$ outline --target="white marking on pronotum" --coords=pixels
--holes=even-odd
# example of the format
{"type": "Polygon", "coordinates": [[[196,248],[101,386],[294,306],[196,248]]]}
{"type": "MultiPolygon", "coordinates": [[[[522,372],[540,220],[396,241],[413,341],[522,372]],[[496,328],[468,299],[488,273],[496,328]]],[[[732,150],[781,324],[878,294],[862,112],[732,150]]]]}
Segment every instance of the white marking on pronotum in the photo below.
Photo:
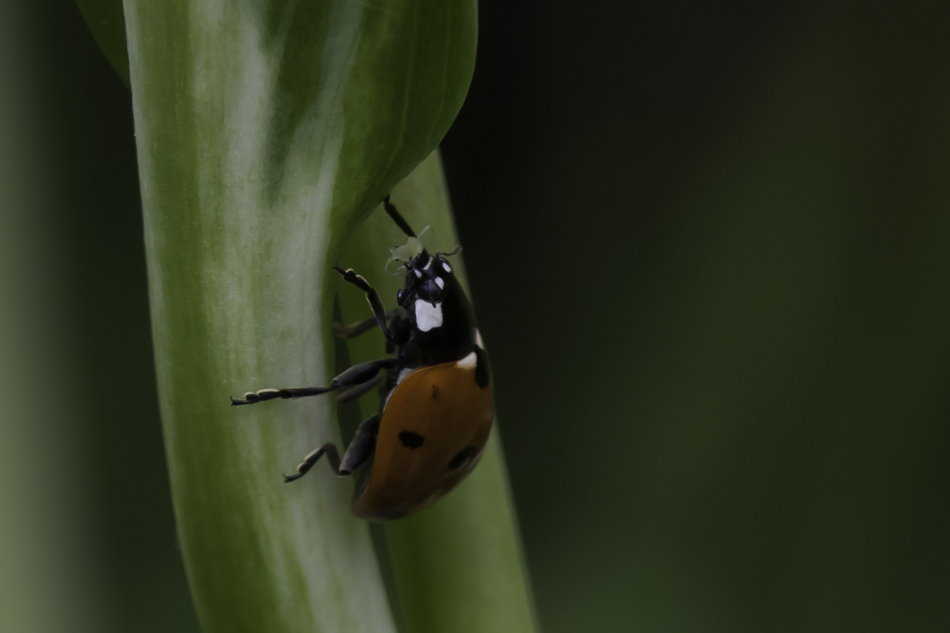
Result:
{"type": "Polygon", "coordinates": [[[439,277],[435,277],[435,282],[439,287],[440,289],[444,289],[445,283],[443,279],[439,277]]]}
{"type": "Polygon", "coordinates": [[[415,307],[416,325],[422,332],[427,332],[434,328],[440,327],[443,322],[443,315],[440,303],[436,303],[434,306],[430,303],[422,300],[416,300],[415,307]]]}
{"type": "Polygon", "coordinates": [[[456,367],[463,369],[475,369],[477,364],[477,357],[474,351],[462,359],[456,362],[456,367]]]}
{"type": "Polygon", "coordinates": [[[442,266],[446,273],[447,272],[451,274],[452,270],[451,268],[447,262],[442,262],[442,266]]]}
{"type": "Polygon", "coordinates": [[[405,378],[417,369],[411,368],[403,368],[400,372],[397,378],[397,385],[402,382],[405,378]]]}
{"type": "MultiPolygon", "coordinates": [[[[397,386],[411,374],[418,370],[417,368],[403,368],[400,372],[397,378],[397,386]]],[[[383,405],[383,409],[385,409],[392,395],[396,389],[394,388],[387,394],[383,405]]]]}
{"type": "Polygon", "coordinates": [[[476,329],[475,333],[475,337],[477,346],[483,349],[484,349],[484,344],[479,330],[476,329]]]}
{"type": "Polygon", "coordinates": [[[416,277],[421,279],[422,278],[422,274],[420,271],[416,270],[414,270],[416,277]]]}

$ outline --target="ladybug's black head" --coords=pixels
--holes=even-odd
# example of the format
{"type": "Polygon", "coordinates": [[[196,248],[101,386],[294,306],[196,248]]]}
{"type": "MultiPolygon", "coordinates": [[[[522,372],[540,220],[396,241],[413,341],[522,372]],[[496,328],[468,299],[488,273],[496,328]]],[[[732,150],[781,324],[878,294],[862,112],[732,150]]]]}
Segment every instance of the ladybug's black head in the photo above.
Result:
{"type": "Polygon", "coordinates": [[[400,306],[407,307],[409,303],[419,300],[435,305],[442,302],[455,288],[455,280],[452,266],[446,261],[445,256],[457,253],[459,249],[447,254],[438,253],[433,257],[424,248],[415,233],[390,200],[388,195],[383,201],[386,211],[408,238],[405,244],[390,250],[392,254],[389,261],[401,261],[406,271],[406,286],[398,291],[397,301],[400,306]]]}
{"type": "Polygon", "coordinates": [[[402,305],[405,299],[419,299],[434,304],[441,303],[445,298],[455,287],[455,281],[453,269],[443,254],[438,253],[433,257],[425,250],[413,258],[406,264],[407,271],[405,288],[398,293],[398,302],[402,305]]]}

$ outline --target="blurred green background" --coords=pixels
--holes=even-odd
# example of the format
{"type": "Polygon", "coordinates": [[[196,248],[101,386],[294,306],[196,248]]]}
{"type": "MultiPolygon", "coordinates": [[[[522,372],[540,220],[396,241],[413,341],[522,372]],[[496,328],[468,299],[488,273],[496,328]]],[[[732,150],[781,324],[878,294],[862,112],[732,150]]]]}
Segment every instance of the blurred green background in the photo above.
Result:
{"type": "MultiPolygon", "coordinates": [[[[482,332],[493,356],[501,428],[543,631],[936,631],[950,627],[950,467],[950,4],[905,2],[715,3],[522,2],[482,0],[478,65],[469,98],[442,149],[482,332]]],[[[0,2],[0,378],[7,392],[0,410],[0,632],[196,631],[174,534],[154,389],[130,96],[93,42],[72,1],[0,2]]]]}

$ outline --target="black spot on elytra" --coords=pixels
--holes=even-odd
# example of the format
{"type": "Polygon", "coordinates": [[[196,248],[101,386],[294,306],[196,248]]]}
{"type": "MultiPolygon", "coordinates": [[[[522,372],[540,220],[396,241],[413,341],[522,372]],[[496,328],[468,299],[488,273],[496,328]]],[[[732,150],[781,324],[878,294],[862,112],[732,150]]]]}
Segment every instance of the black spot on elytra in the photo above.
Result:
{"type": "Polygon", "coordinates": [[[438,385],[432,385],[432,389],[431,398],[434,401],[438,399],[439,395],[439,389],[438,385]]]}
{"type": "Polygon", "coordinates": [[[425,438],[419,434],[409,431],[403,431],[399,433],[399,439],[404,446],[410,449],[414,449],[422,446],[425,438]]]}
{"type": "Polygon", "coordinates": [[[464,449],[454,456],[447,466],[452,470],[455,470],[463,466],[473,459],[477,451],[476,447],[470,446],[464,449]]]}

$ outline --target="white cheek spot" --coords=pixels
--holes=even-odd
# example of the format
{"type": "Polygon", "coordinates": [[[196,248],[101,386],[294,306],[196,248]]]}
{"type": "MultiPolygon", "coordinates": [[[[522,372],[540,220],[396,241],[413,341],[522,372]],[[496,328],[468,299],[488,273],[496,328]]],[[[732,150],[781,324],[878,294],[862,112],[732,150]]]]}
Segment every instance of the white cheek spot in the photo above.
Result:
{"type": "Polygon", "coordinates": [[[440,303],[436,303],[435,306],[428,302],[419,299],[415,303],[416,326],[423,332],[427,332],[434,328],[440,327],[443,322],[443,315],[440,303]]]}
{"type": "Polygon", "coordinates": [[[456,367],[463,369],[475,369],[477,364],[477,357],[474,351],[467,356],[460,360],[456,362],[456,367]]]}
{"type": "Polygon", "coordinates": [[[442,266],[446,273],[447,272],[451,274],[452,270],[451,268],[447,262],[442,262],[442,266]]]}
{"type": "Polygon", "coordinates": [[[479,348],[485,349],[483,341],[479,330],[476,329],[475,333],[475,337],[476,343],[479,348]]]}
{"type": "Polygon", "coordinates": [[[435,279],[435,283],[439,286],[440,289],[444,289],[445,284],[444,280],[440,277],[436,277],[435,279]]]}

